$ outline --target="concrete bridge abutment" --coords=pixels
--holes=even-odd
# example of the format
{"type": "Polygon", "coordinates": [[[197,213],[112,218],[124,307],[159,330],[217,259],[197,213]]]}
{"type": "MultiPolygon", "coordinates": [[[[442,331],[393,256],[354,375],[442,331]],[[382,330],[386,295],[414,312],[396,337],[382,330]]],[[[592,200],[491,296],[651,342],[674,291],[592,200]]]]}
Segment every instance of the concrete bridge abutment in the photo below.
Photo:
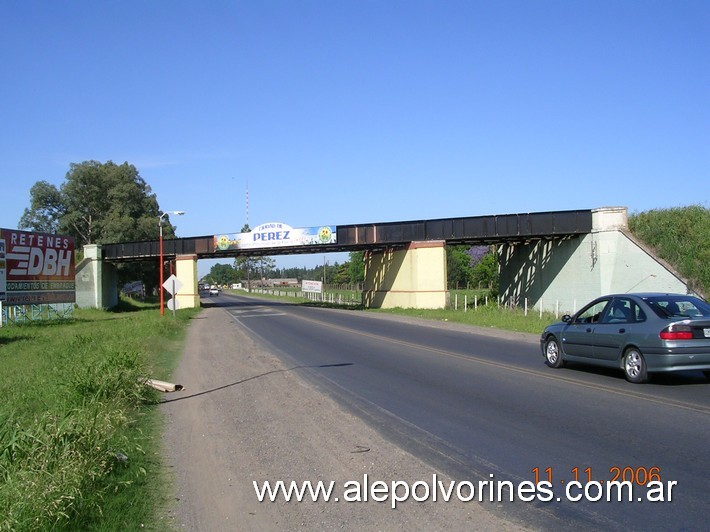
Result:
{"type": "Polygon", "coordinates": [[[555,239],[542,239],[524,243],[499,245],[500,280],[500,296],[507,305],[523,306],[526,299],[528,307],[563,313],[573,313],[589,301],[603,294],[651,291],[688,293],[688,286],[684,279],[632,237],[628,231],[627,207],[606,207],[592,210],[592,229],[590,233],[555,239]]]}
{"type": "Polygon", "coordinates": [[[370,251],[365,253],[365,275],[363,295],[363,305],[368,308],[410,308],[433,309],[445,308],[448,301],[447,281],[446,276],[447,269],[445,245],[445,241],[425,241],[421,242],[413,242],[401,249],[392,248],[381,251],[370,251]]]}

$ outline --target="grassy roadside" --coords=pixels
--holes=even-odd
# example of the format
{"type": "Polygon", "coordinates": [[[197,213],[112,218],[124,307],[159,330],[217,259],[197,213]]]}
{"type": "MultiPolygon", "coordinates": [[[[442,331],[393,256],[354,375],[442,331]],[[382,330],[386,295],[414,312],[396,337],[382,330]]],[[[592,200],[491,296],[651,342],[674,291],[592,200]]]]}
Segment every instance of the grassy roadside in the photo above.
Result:
{"type": "Polygon", "coordinates": [[[0,407],[0,530],[113,530],[155,527],[156,509],[162,507],[166,495],[160,462],[161,416],[155,407],[160,394],[138,382],[142,376],[167,380],[177,361],[187,325],[199,309],[180,310],[175,319],[169,314],[161,318],[156,307],[123,304],[117,312],[75,309],[74,320],[44,322],[3,327],[0,331],[0,393],[4,399],[0,407]]]}
{"type": "MultiPolygon", "coordinates": [[[[459,309],[428,310],[395,308],[391,309],[367,309],[366,312],[386,313],[432,320],[460,323],[475,326],[527,333],[538,334],[548,325],[560,320],[554,313],[543,312],[541,316],[538,310],[530,310],[526,315],[523,309],[499,307],[495,302],[491,302],[487,305],[482,304],[483,299],[478,292],[459,291],[459,309]],[[473,295],[479,295],[477,308],[473,308],[473,295]],[[463,304],[464,300],[463,295],[468,295],[468,308],[464,309],[463,304]]],[[[337,303],[319,302],[313,301],[292,295],[279,295],[275,293],[250,293],[240,290],[226,290],[226,292],[258,298],[279,300],[296,304],[347,309],[352,310],[363,310],[361,306],[338,305],[337,303]]],[[[452,291],[452,297],[456,293],[452,291]]]]}
{"type": "Polygon", "coordinates": [[[387,313],[426,319],[459,323],[480,327],[492,328],[511,331],[535,334],[540,334],[546,326],[559,320],[554,314],[544,311],[541,317],[538,311],[529,311],[526,317],[522,309],[498,308],[494,303],[487,306],[479,306],[476,310],[469,308],[465,313],[462,309],[456,310],[449,309],[437,310],[403,309],[372,309],[371,312],[387,313]]]}

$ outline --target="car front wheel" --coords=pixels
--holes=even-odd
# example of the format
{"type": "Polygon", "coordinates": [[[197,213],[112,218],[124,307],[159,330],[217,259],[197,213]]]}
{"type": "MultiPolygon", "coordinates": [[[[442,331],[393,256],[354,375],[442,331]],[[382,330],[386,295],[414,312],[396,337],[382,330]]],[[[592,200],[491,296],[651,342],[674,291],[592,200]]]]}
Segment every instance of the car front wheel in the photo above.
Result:
{"type": "Polygon", "coordinates": [[[632,383],[638,384],[646,382],[648,379],[645,360],[641,352],[635,348],[630,348],[626,353],[624,358],[623,367],[626,379],[632,383]]]}
{"type": "Polygon", "coordinates": [[[554,368],[558,368],[562,366],[563,362],[560,350],[559,343],[556,337],[550,335],[545,343],[545,352],[546,364],[550,367],[554,368]]]}

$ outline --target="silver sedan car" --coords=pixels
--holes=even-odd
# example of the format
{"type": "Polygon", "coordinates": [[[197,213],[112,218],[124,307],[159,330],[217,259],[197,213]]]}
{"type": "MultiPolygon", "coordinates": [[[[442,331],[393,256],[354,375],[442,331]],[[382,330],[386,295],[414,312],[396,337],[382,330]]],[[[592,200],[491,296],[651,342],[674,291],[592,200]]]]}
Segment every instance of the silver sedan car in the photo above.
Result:
{"type": "Polygon", "coordinates": [[[608,295],[595,299],[572,316],[564,315],[561,322],[550,325],[543,332],[540,339],[542,352],[548,366],[558,368],[568,361],[622,369],[627,380],[633,383],[647,382],[649,373],[700,370],[710,379],[710,304],[692,295],[652,293],[608,295]]]}

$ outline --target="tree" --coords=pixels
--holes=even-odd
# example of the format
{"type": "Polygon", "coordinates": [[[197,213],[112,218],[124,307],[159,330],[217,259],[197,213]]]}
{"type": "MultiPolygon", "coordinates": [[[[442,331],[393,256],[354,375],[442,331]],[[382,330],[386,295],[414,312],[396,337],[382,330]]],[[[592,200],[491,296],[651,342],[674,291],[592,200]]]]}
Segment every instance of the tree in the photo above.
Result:
{"type": "MultiPolygon", "coordinates": [[[[236,256],[234,263],[234,269],[244,278],[246,278],[247,284],[247,290],[251,292],[251,280],[258,271],[258,263],[255,257],[243,256],[236,256]]],[[[245,233],[251,232],[249,225],[245,223],[240,232],[245,233]]]]}
{"type": "MultiPolygon", "coordinates": [[[[94,161],[87,161],[78,164],[71,163],[64,182],[59,189],[45,181],[39,181],[30,190],[30,207],[25,209],[18,225],[20,229],[57,233],[74,237],[77,248],[87,244],[98,244],[123,241],[155,239],[158,235],[158,219],[160,212],[156,197],[134,166],[127,163],[117,165],[110,161],[104,164],[94,161]]],[[[174,227],[169,223],[163,225],[164,236],[174,236],[174,227]]]]}
{"type": "Polygon", "coordinates": [[[238,273],[232,265],[219,263],[212,266],[208,275],[211,284],[216,284],[220,286],[226,285],[228,286],[238,281],[238,273]]]}
{"type": "Polygon", "coordinates": [[[462,246],[447,246],[447,271],[448,285],[450,289],[467,288],[478,288],[485,287],[497,294],[498,288],[498,258],[495,246],[462,246]]]}
{"type": "Polygon", "coordinates": [[[472,257],[472,263],[473,265],[471,278],[473,286],[478,287],[486,286],[491,292],[491,294],[497,296],[499,284],[499,264],[497,250],[495,245],[489,247],[487,251],[481,255],[480,251],[477,253],[474,251],[478,248],[472,248],[469,251],[472,257]]]}
{"type": "Polygon", "coordinates": [[[54,234],[58,232],[59,220],[60,216],[64,213],[64,204],[60,193],[55,186],[45,181],[39,181],[34,184],[30,190],[30,207],[25,209],[18,225],[20,229],[29,229],[38,232],[54,234]]]}
{"type": "Polygon", "coordinates": [[[471,256],[467,253],[469,246],[446,246],[447,262],[447,275],[448,285],[450,289],[468,288],[471,283],[471,256]]]}
{"type": "Polygon", "coordinates": [[[352,284],[363,283],[364,281],[365,269],[364,252],[361,251],[349,252],[349,261],[345,264],[348,264],[349,282],[352,284]]]}
{"type": "Polygon", "coordinates": [[[330,279],[330,283],[337,285],[348,284],[350,280],[349,263],[338,264],[336,261],[334,271],[330,279]]]}
{"type": "Polygon", "coordinates": [[[255,259],[256,269],[260,279],[264,279],[271,278],[273,273],[275,269],[275,260],[268,256],[261,256],[255,259]]]}
{"type": "MultiPolygon", "coordinates": [[[[111,161],[102,164],[96,161],[87,161],[80,163],[71,163],[64,182],[59,189],[46,181],[39,181],[30,189],[30,207],[25,209],[18,225],[19,229],[60,234],[74,237],[76,249],[80,250],[84,245],[110,243],[135,240],[149,240],[158,238],[160,209],[155,195],[134,166],[127,163],[117,165],[111,161]]],[[[142,279],[149,290],[156,286],[156,262],[146,263],[123,264],[119,266],[119,283],[142,279]]],[[[175,229],[167,219],[163,221],[163,236],[169,238],[175,236],[175,229]]]]}

